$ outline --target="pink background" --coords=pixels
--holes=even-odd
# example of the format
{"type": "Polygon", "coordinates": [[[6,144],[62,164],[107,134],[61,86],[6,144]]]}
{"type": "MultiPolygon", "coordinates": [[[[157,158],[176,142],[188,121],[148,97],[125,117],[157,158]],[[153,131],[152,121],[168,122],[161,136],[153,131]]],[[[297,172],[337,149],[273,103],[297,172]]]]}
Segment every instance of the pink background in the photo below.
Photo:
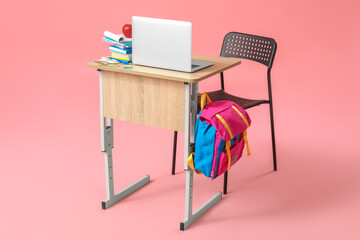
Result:
{"type": "MultiPolygon", "coordinates": [[[[1,23],[0,139],[0,239],[171,239],[218,239],[225,236],[229,239],[360,239],[359,221],[360,217],[360,150],[358,142],[360,132],[359,87],[360,40],[359,27],[359,1],[286,1],[282,0],[222,1],[170,1],[166,0],[144,1],[70,1],[21,0],[3,2],[0,12],[1,23]],[[87,67],[86,62],[107,55],[107,45],[101,41],[104,30],[119,32],[123,24],[130,22],[133,15],[191,21],[193,25],[193,52],[218,56],[223,36],[231,30],[276,38],[278,48],[272,75],[279,172],[272,172],[270,133],[267,107],[263,106],[248,111],[254,123],[248,133],[253,156],[244,158],[230,171],[228,195],[185,232],[179,231],[179,222],[183,219],[185,176],[183,170],[183,134],[179,135],[177,174],[171,177],[172,131],[116,121],[115,132],[114,168],[116,191],[149,172],[152,180],[150,184],[107,211],[101,209],[100,202],[105,199],[104,162],[100,149],[98,72],[87,67]]],[[[226,73],[226,87],[231,93],[266,98],[265,68],[261,65],[244,61],[240,66],[226,73]]],[[[198,206],[222,188],[222,178],[212,182],[201,176],[195,176],[194,207],[198,206]]],[[[218,76],[200,84],[200,91],[219,89],[218,76]]]]}

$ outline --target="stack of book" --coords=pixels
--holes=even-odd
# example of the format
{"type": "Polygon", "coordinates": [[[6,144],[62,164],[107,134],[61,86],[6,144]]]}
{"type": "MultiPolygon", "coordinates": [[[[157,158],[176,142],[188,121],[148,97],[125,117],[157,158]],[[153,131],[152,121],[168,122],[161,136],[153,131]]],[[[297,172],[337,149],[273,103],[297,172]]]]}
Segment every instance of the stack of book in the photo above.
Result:
{"type": "Polygon", "coordinates": [[[115,34],[105,30],[104,34],[103,41],[109,43],[110,43],[109,48],[111,54],[112,55],[107,58],[114,60],[115,60],[123,64],[129,65],[132,61],[132,40],[131,38],[127,38],[122,34],[115,34]]]}

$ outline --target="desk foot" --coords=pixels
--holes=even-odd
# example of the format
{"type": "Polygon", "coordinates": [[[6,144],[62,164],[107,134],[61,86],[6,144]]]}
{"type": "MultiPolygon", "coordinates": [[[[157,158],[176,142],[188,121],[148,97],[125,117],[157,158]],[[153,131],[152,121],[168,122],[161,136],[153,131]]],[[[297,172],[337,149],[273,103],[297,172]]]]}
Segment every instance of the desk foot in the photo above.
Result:
{"type": "Polygon", "coordinates": [[[108,199],[102,202],[102,209],[104,209],[104,210],[110,207],[119,201],[123,199],[139,189],[150,182],[150,177],[151,176],[147,175],[142,178],[119,192],[115,194],[108,199]]]}
{"type": "Polygon", "coordinates": [[[186,229],[199,218],[211,208],[218,202],[222,199],[222,193],[220,192],[218,192],[203,204],[194,212],[192,214],[188,219],[184,219],[181,223],[180,221],[180,230],[184,231],[186,229]]]}

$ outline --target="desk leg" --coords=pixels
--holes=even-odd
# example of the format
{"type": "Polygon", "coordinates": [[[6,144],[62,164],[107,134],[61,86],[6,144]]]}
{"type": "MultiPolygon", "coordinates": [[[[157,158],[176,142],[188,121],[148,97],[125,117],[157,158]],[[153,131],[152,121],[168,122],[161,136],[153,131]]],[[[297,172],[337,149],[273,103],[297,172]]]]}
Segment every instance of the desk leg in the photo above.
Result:
{"type": "Polygon", "coordinates": [[[184,161],[184,168],[186,172],[186,178],[185,201],[185,216],[184,220],[180,224],[180,230],[185,230],[194,222],[212,207],[222,198],[222,193],[218,192],[212,197],[193,212],[192,210],[193,194],[193,170],[189,168],[187,163],[187,159],[190,154],[191,150],[191,142],[193,142],[194,136],[194,131],[196,119],[197,111],[197,89],[198,83],[193,83],[191,85],[187,83],[185,85],[185,130],[184,161]]]}
{"type": "Polygon", "coordinates": [[[113,138],[113,119],[108,119],[108,124],[106,118],[104,117],[103,102],[103,86],[102,71],[100,71],[100,124],[101,134],[100,132],[101,140],[101,151],[104,152],[105,162],[105,167],[106,189],[107,199],[102,202],[102,208],[106,209],[110,207],[119,201],[126,197],[140,188],[150,182],[150,177],[151,176],[147,175],[142,178],[114,195],[113,173],[112,154],[112,148],[114,147],[113,138]]]}

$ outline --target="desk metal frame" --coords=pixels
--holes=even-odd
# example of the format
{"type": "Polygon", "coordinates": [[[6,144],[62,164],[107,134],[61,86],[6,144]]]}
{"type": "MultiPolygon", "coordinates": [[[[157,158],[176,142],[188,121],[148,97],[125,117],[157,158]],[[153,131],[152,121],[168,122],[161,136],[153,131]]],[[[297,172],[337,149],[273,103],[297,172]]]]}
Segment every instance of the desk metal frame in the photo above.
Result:
{"type": "Polygon", "coordinates": [[[139,66],[135,66],[132,71],[116,68],[106,67],[94,62],[88,62],[89,67],[98,69],[99,73],[100,95],[100,107],[101,151],[104,152],[105,166],[106,193],[107,197],[102,203],[102,208],[106,209],[142,187],[150,182],[150,176],[146,175],[142,178],[117,193],[114,193],[113,168],[112,159],[112,148],[114,147],[113,128],[113,118],[128,121],[132,121],[143,124],[185,132],[184,139],[184,168],[186,173],[185,196],[185,208],[184,219],[180,223],[180,229],[185,230],[200,217],[218,202],[222,197],[222,193],[218,192],[209,199],[193,212],[193,196],[194,172],[189,167],[187,163],[187,159],[192,149],[194,142],[194,132],[197,115],[197,106],[198,82],[202,80],[238,65],[241,61],[237,59],[225,58],[193,54],[193,59],[204,61],[214,62],[213,66],[194,73],[183,73],[172,71],[139,66]],[[117,112],[119,104],[126,107],[121,101],[127,101],[127,97],[123,93],[122,89],[130,87],[132,91],[140,90],[141,101],[149,105],[145,106],[139,104],[136,113],[144,114],[146,118],[138,120],[137,116],[128,118],[127,111],[133,109],[126,108],[125,112],[117,112]],[[163,107],[159,113],[171,116],[172,121],[162,121],[155,123],[158,119],[151,118],[153,110],[157,110],[157,103],[153,102],[151,97],[157,96],[158,92],[169,97],[169,91],[176,93],[177,98],[173,99],[171,104],[177,104],[177,110],[170,113],[174,108],[163,107]],[[118,86],[114,88],[112,84],[119,83],[116,76],[123,76],[129,74],[130,78],[123,82],[124,86],[118,86]],[[147,109],[150,105],[151,111],[141,113],[141,109],[147,109]],[[142,95],[141,91],[145,91],[148,95],[142,95]],[[117,98],[113,96],[121,96],[125,98],[117,98]],[[171,83],[163,81],[172,81],[171,83]],[[136,87],[132,87],[135,83],[136,87]],[[110,111],[115,109],[115,112],[110,111]]]}
{"type": "MultiPolygon", "coordinates": [[[[218,202],[222,197],[222,193],[218,192],[196,210],[193,212],[192,202],[193,204],[193,170],[188,167],[187,158],[191,152],[191,146],[194,142],[194,132],[197,114],[197,95],[198,83],[185,83],[185,129],[184,168],[186,172],[185,209],[185,218],[180,224],[180,230],[184,230],[187,228],[201,216],[218,202]]],[[[104,117],[103,100],[103,85],[102,70],[99,70],[100,94],[100,121],[101,151],[104,152],[105,164],[106,191],[107,199],[102,202],[102,208],[107,209],[116,203],[150,182],[150,176],[147,175],[115,194],[114,193],[112,154],[112,148],[114,147],[113,134],[113,119],[104,117]]]]}
{"type": "Polygon", "coordinates": [[[193,177],[194,171],[188,167],[187,159],[191,152],[191,144],[194,143],[194,132],[197,114],[197,95],[198,83],[186,83],[185,90],[185,133],[184,156],[184,168],[186,172],[186,180],[185,203],[185,216],[184,220],[180,224],[180,230],[184,230],[187,228],[201,216],[217,203],[222,197],[222,193],[218,192],[212,197],[193,212],[192,208],[193,198],[193,177]]]}
{"type": "Polygon", "coordinates": [[[102,202],[102,208],[106,209],[110,207],[116,203],[129,195],[150,182],[150,177],[151,176],[147,175],[127,187],[114,195],[113,173],[112,152],[112,148],[114,147],[113,134],[113,119],[109,118],[107,122],[107,117],[104,117],[103,100],[103,85],[102,72],[103,71],[99,70],[100,74],[99,78],[100,86],[100,125],[101,133],[100,131],[101,141],[101,151],[104,152],[105,162],[105,167],[106,189],[107,199],[102,202]]]}

